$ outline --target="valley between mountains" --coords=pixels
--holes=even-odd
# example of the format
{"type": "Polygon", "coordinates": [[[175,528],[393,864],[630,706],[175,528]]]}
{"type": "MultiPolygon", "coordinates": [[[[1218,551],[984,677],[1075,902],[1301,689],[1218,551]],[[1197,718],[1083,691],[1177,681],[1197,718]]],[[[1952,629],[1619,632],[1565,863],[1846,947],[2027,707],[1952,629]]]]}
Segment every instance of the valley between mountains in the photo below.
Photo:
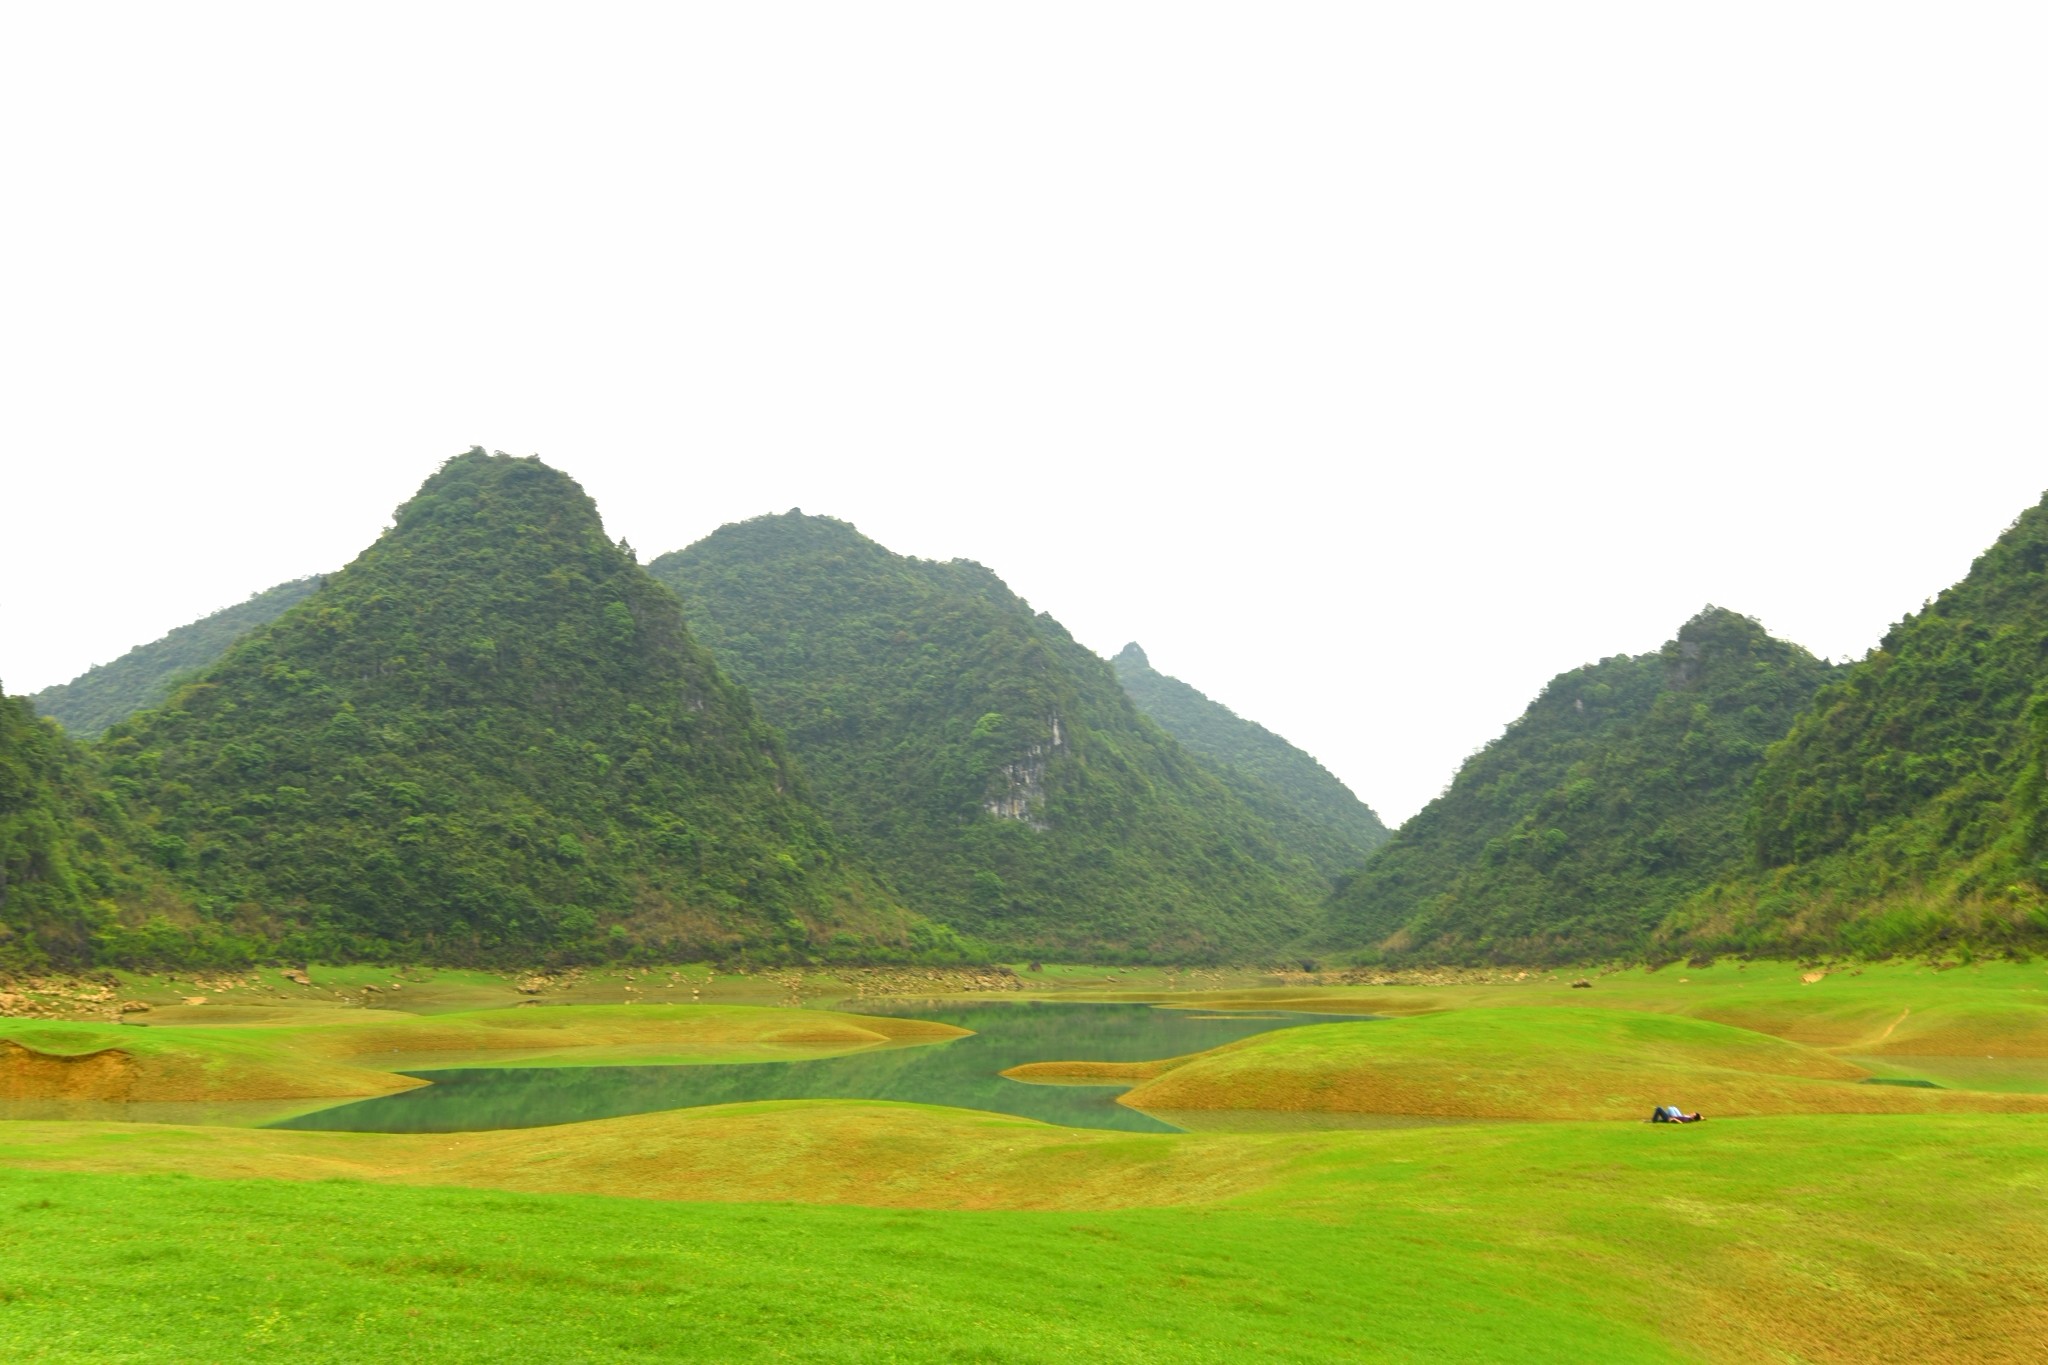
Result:
{"type": "Polygon", "coordinates": [[[0,1210],[0,1349],[20,1360],[504,1358],[787,1360],[2032,1360],[2048,1325],[2048,502],[2026,510],[1968,572],[1848,664],[1828,663],[1731,608],[1706,606],[1656,650],[1567,668],[1397,829],[1303,748],[1154,666],[1138,642],[1104,659],[980,563],[904,557],[838,519],[794,511],[742,521],[642,564],[563,470],[474,448],[443,463],[351,563],[268,589],[38,695],[0,697],[0,1210]]]}

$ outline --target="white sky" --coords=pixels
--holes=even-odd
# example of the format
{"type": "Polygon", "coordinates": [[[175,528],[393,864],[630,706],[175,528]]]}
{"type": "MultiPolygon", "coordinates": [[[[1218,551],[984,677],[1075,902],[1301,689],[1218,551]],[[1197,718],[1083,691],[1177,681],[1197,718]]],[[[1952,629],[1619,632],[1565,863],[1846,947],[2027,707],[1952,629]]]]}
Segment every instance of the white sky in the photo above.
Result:
{"type": "Polygon", "coordinates": [[[1392,821],[1414,812],[1556,672],[1606,654],[1652,649],[1710,600],[1833,657],[1856,653],[1949,581],[2048,483],[2048,178],[2048,10],[2030,4],[954,4],[5,6],[0,26],[0,680],[33,691],[273,582],[345,563],[442,459],[473,444],[542,456],[577,476],[646,559],[739,517],[796,506],[845,518],[900,552],[978,558],[1105,655],[1137,637],[1157,664],[1311,749],[1392,821]]]}

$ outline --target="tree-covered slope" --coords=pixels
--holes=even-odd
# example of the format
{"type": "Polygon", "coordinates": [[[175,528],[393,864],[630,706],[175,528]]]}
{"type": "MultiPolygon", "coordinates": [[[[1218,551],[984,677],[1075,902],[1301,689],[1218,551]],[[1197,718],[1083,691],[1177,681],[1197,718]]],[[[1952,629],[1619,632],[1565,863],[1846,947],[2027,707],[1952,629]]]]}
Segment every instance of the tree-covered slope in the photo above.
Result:
{"type": "Polygon", "coordinates": [[[694,629],[788,737],[834,824],[890,877],[909,905],[993,942],[1024,951],[1091,957],[1244,955],[1281,944],[1313,924],[1325,884],[1311,864],[1194,757],[1135,709],[1108,666],[976,563],[922,561],[895,555],[840,521],[791,513],[728,526],[697,544],[654,561],[651,571],[678,591],[694,629]]]}
{"type": "Polygon", "coordinates": [[[90,962],[95,901],[105,894],[106,866],[91,847],[91,835],[79,818],[91,799],[85,762],[74,744],[55,727],[40,721],[26,698],[0,695],[0,972],[90,962]]]}
{"type": "Polygon", "coordinates": [[[1876,649],[1831,682],[1769,753],[1756,780],[1753,823],[1755,875],[1737,879],[1687,917],[1686,934],[1766,949],[1841,944],[1877,949],[1905,947],[1954,932],[1996,936],[2048,932],[2048,816],[2043,808],[2044,765],[2048,765],[2048,499],[2024,513],[1952,588],[1893,628],[1876,649]]]}
{"type": "Polygon", "coordinates": [[[912,922],[840,854],[765,723],[686,631],[676,600],[605,536],[594,505],[572,479],[535,461],[473,452],[448,461],[396,515],[394,527],[305,601],[254,632],[164,706],[115,725],[99,746],[112,779],[149,824],[152,851],[193,892],[214,930],[256,944],[332,957],[382,953],[455,960],[639,944],[668,953],[901,949],[912,922]]]}
{"type": "Polygon", "coordinates": [[[1464,764],[1449,789],[1410,821],[1342,888],[1333,905],[1333,936],[1346,944],[1380,945],[1385,952],[1453,959],[1536,960],[1642,949],[1662,919],[1700,889],[1747,864],[1745,822],[1749,793],[1767,746],[1783,734],[1829,675],[1829,666],[1736,613],[1709,607],[1654,655],[1618,656],[1558,676],[1504,735],[1464,764]]]}
{"type": "Polygon", "coordinates": [[[167,911],[183,911],[188,900],[146,856],[149,833],[134,826],[120,797],[103,782],[89,751],[34,711],[28,698],[0,696],[0,980],[13,973],[57,968],[75,970],[103,963],[124,963],[142,958],[184,965],[195,961],[187,935],[136,927],[167,911]]]}
{"type": "Polygon", "coordinates": [[[240,603],[175,629],[155,641],[135,647],[112,662],[96,666],[69,682],[46,688],[30,697],[39,714],[57,719],[73,736],[92,739],[129,714],[161,704],[181,680],[211,665],[245,634],[271,621],[319,589],[321,578],[307,577],[275,586],[240,603]]]}
{"type": "Polygon", "coordinates": [[[1267,728],[1242,717],[1181,680],[1156,671],[1137,642],[1131,642],[1112,661],[1119,681],[1138,708],[1192,752],[1216,765],[1219,776],[1247,802],[1267,816],[1328,875],[1334,876],[1355,866],[1390,836],[1378,816],[1315,758],[1267,728]]]}

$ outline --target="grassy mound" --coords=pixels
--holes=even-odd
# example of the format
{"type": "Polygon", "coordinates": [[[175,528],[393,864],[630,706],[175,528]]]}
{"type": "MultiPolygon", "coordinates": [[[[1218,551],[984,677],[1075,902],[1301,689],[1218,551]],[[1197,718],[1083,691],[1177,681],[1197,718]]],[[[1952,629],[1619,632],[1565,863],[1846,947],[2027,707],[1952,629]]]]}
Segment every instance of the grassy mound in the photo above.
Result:
{"type": "Polygon", "coordinates": [[[1874,1073],[1838,1056],[1769,1036],[1700,1019],[1620,1009],[1473,1009],[1370,1023],[1311,1026],[1262,1035],[1163,1067],[1122,1098],[1131,1107],[1162,1111],[1215,1109],[1300,1110],[1458,1118],[1641,1119],[1658,1103],[1676,1103],[1717,1116],[1806,1113],[1922,1113],[1958,1110],[2048,1112],[2048,1098],[1928,1091],[1859,1084],[1874,1073]]]}
{"type": "Polygon", "coordinates": [[[366,1097],[421,1084],[392,1072],[421,1066],[658,1064],[776,1060],[827,1055],[895,1042],[931,1042],[962,1036],[965,1031],[931,1021],[839,1014],[823,1011],[714,1005],[551,1006],[420,1017],[388,1011],[196,1006],[181,1011],[197,1022],[135,1026],[64,1021],[0,1020],[0,1099],[136,1102],[197,1102],[366,1097]]]}
{"type": "Polygon", "coordinates": [[[1221,1200],[1269,1184],[1294,1152],[1283,1144],[1074,1129],[976,1111],[859,1101],[780,1101],[666,1111],[559,1126],[464,1133],[384,1134],[112,1123],[17,1122],[0,1129],[0,1164],[47,1169],[313,1180],[339,1177],[420,1184],[463,1185],[529,1192],[602,1194],[660,1199],[850,1203],[892,1207],[984,1209],[1072,1209],[1149,1207],[1221,1200]]]}
{"type": "Polygon", "coordinates": [[[9,1023],[0,1039],[0,1099],[153,1103],[365,1097],[411,1088],[422,1082],[370,1068],[334,1061],[292,1044],[292,1035],[244,1029],[153,1029],[65,1022],[9,1023]]]}
{"type": "Polygon", "coordinates": [[[1994,961],[1968,965],[1902,961],[1872,964],[1822,966],[1724,961],[1718,964],[1590,973],[1593,990],[1573,990],[1568,983],[1582,975],[1577,969],[1515,973],[1488,983],[1316,988],[1288,987],[1147,995],[1160,1002],[1238,1009],[1293,1009],[1400,1016],[1479,1008],[1610,1009],[1691,1016],[1854,1057],[1885,1054],[2048,1059],[2048,972],[2040,962],[1994,961]]]}
{"type": "Polygon", "coordinates": [[[747,1006],[653,1004],[543,1007],[420,1017],[393,1016],[367,1027],[334,1030],[310,1037],[307,1045],[331,1055],[437,1057],[437,1065],[616,1065],[789,1060],[793,1055],[820,1056],[892,1042],[934,1042],[964,1036],[967,1030],[924,1020],[747,1006]]]}

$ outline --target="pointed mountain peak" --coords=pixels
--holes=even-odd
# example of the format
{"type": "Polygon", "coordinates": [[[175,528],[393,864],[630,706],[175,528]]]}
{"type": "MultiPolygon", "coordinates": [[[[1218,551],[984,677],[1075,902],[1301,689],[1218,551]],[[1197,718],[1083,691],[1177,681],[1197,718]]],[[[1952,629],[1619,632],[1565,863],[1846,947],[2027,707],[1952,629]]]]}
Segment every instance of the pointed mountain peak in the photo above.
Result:
{"type": "Polygon", "coordinates": [[[157,807],[158,821],[194,885],[220,906],[261,905],[281,918],[280,936],[317,956],[401,950],[446,959],[650,944],[667,951],[796,953],[843,930],[894,933],[903,919],[842,859],[771,732],[686,630],[678,602],[607,536],[594,504],[573,478],[538,461],[472,450],[443,464],[396,514],[392,527],[304,603],[251,634],[167,706],[117,725],[105,743],[116,764],[157,807]]]}
{"type": "Polygon", "coordinates": [[[1663,651],[1668,666],[1667,685],[1689,691],[1704,679],[1713,678],[1723,685],[1740,687],[1744,676],[1740,670],[1760,661],[1777,666],[1806,666],[1818,663],[1809,652],[1796,644],[1772,636],[1757,619],[1710,604],[1685,623],[1663,651]]]}
{"type": "Polygon", "coordinates": [[[1408,823],[1340,893],[1332,915],[1342,936],[1440,960],[1540,960],[1546,956],[1639,951],[1662,917],[1701,889],[1741,866],[1746,853],[1743,813],[1764,754],[1830,677],[1830,666],[1737,612],[1708,605],[1656,653],[1613,656],[1557,676],[1502,735],[1464,763],[1448,789],[1408,823]]]}
{"type": "Polygon", "coordinates": [[[1269,813],[1276,814],[1321,867],[1334,876],[1354,866],[1389,836],[1380,819],[1312,756],[1264,726],[1243,717],[1182,680],[1156,671],[1138,642],[1130,642],[1112,661],[1119,680],[1135,706],[1187,748],[1216,766],[1226,782],[1269,813]]]}

